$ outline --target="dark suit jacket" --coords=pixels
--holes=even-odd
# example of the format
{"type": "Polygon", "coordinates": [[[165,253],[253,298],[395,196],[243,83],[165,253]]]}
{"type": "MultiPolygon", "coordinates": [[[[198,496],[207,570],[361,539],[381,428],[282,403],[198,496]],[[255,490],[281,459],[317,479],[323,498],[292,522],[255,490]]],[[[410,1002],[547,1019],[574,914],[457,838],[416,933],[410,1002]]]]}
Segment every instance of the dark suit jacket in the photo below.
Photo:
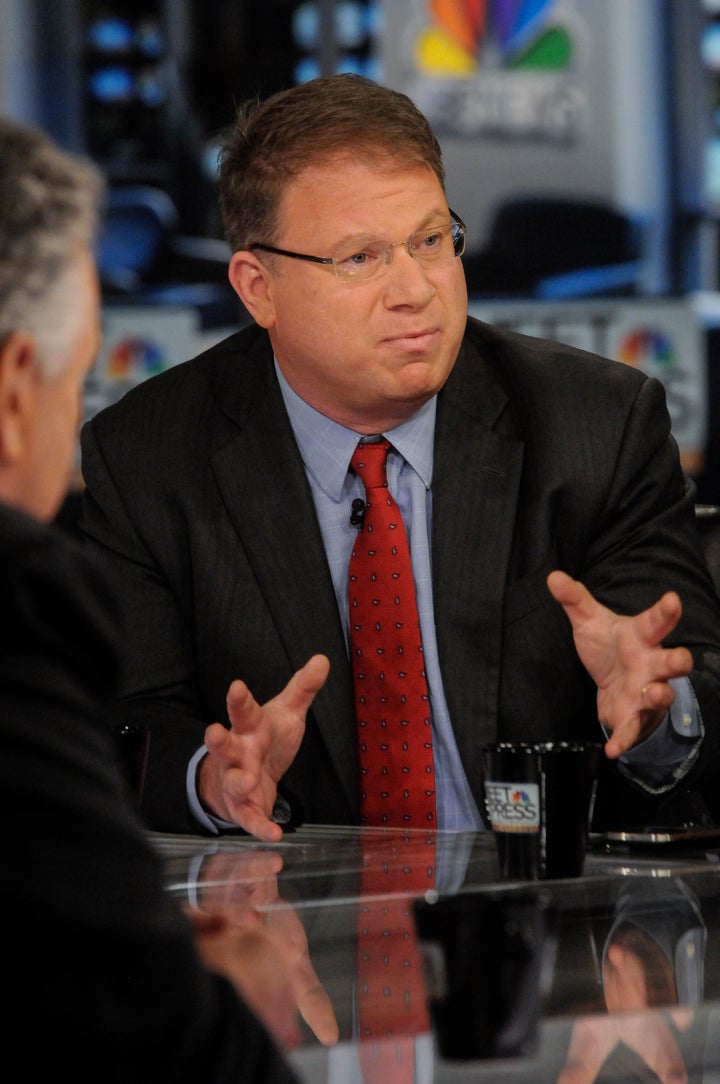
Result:
{"type": "MultiPolygon", "coordinates": [[[[465,770],[482,809],[481,747],[496,737],[599,739],[595,688],[577,658],[567,618],[546,590],[545,575],[557,566],[582,579],[596,596],[617,611],[638,611],[674,587],[683,598],[684,617],[672,639],[693,649],[697,668],[692,677],[707,729],[701,767],[716,755],[719,708],[720,610],[695,537],[692,495],[682,475],[660,384],[628,366],[470,321],[456,364],[438,399],[433,484],[433,569],[438,646],[448,704],[465,770]]],[[[312,497],[275,376],[268,336],[253,326],[194,359],[142,384],[91,421],[83,432],[83,471],[87,485],[83,529],[103,556],[118,587],[127,623],[124,711],[147,720],[153,731],[144,812],[153,828],[192,830],[185,799],[185,768],[209,721],[226,719],[224,698],[231,679],[242,677],[260,701],[272,696],[314,651],[328,654],[332,670],[310,713],[305,739],[284,783],[301,799],[308,822],[354,823],[358,816],[358,789],[351,674],[312,497]]],[[[655,804],[613,773],[623,799],[611,798],[625,822],[657,818],[655,804]]]]}
{"type": "Polygon", "coordinates": [[[241,1004],[228,982],[200,968],[185,917],[166,889],[159,859],[146,841],[125,794],[111,744],[98,721],[105,698],[113,690],[117,676],[115,611],[106,586],[81,546],[0,503],[0,813],[3,829],[0,887],[6,948],[3,954],[4,1003],[0,1063],[32,1081],[51,1080],[60,1073],[79,1083],[103,1081],[127,1084],[214,1081],[290,1084],[295,1078],[255,1017],[241,1004]]]}

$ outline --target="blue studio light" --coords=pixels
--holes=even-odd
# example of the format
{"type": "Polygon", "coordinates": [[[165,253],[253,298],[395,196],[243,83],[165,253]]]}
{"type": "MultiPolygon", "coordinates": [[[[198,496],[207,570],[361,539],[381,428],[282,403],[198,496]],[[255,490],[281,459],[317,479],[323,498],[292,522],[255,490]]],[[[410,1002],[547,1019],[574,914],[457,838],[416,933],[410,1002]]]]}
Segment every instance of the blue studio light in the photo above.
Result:
{"type": "Polygon", "coordinates": [[[87,37],[90,45],[101,53],[119,53],[128,51],[132,48],[134,34],[133,27],[127,20],[117,17],[102,17],[95,20],[89,27],[87,31],[87,37]]]}
{"type": "Polygon", "coordinates": [[[127,103],[135,97],[135,82],[133,74],[128,68],[117,66],[108,66],[95,70],[89,77],[89,85],[92,96],[98,101],[107,104],[127,103]]]}

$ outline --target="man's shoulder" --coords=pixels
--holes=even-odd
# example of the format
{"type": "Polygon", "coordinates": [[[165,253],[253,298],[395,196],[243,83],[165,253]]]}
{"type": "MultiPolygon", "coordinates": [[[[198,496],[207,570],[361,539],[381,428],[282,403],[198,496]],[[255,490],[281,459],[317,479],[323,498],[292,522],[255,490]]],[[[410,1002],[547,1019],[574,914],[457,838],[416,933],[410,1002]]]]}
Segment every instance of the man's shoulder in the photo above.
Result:
{"type": "Polygon", "coordinates": [[[102,661],[103,676],[114,681],[117,645],[117,602],[111,586],[90,552],[80,541],[68,535],[62,528],[42,523],[14,507],[0,502],[0,595],[3,599],[3,620],[0,624],[0,642],[7,634],[17,649],[24,634],[32,630],[32,639],[38,651],[48,642],[54,644],[58,653],[69,651],[102,661]]]}
{"type": "Polygon", "coordinates": [[[176,411],[184,405],[198,404],[198,397],[212,393],[214,388],[221,388],[227,383],[242,379],[261,358],[271,359],[272,354],[266,332],[255,324],[221,340],[187,361],[171,366],[131,388],[120,400],[100,411],[96,418],[111,418],[132,413],[139,415],[145,410],[156,411],[162,403],[171,403],[176,411]]]}
{"type": "Polygon", "coordinates": [[[148,378],[126,392],[122,398],[101,410],[86,423],[83,433],[83,455],[90,430],[103,444],[119,442],[127,451],[147,445],[181,448],[187,442],[190,429],[199,437],[204,430],[209,437],[220,413],[229,401],[251,401],[274,375],[271,346],[265,330],[253,325],[222,340],[196,356],[148,378]]]}
{"type": "Polygon", "coordinates": [[[480,369],[496,373],[503,382],[528,382],[531,386],[537,381],[543,384],[566,384],[581,381],[588,387],[596,380],[600,384],[620,384],[634,389],[647,378],[640,370],[613,359],[558,340],[531,335],[469,317],[460,358],[463,367],[469,371],[480,369]]]}
{"type": "Polygon", "coordinates": [[[42,522],[14,505],[0,502],[0,569],[3,575],[15,576],[18,568],[35,564],[39,567],[85,560],[85,550],[77,541],[60,529],[42,522]]]}

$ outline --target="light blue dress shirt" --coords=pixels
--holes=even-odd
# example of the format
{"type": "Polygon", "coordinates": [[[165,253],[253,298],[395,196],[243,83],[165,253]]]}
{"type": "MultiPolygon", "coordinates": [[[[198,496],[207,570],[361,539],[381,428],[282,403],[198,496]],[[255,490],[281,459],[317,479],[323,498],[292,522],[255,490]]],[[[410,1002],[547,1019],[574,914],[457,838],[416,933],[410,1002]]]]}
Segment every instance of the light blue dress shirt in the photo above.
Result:
{"type": "MultiPolygon", "coordinates": [[[[432,479],[436,401],[434,397],[408,420],[383,434],[393,443],[387,462],[388,485],[400,508],[407,529],[413,567],[431,707],[438,829],[459,831],[483,828],[483,823],[463,769],[448,712],[438,658],[432,593],[431,556],[432,479]]],[[[349,557],[359,527],[350,524],[352,499],[365,497],[363,482],[348,466],[360,435],[321,414],[294,393],[276,365],[281,391],[309,481],[347,642],[348,615],[347,584],[349,557]]],[[[620,759],[623,769],[649,791],[664,790],[686,771],[698,750],[702,729],[697,704],[688,679],[673,682],[676,698],[670,717],[649,737],[620,759]]],[[[193,812],[202,825],[213,832],[231,826],[205,814],[195,793],[196,767],[205,750],[201,748],[190,763],[187,776],[188,795],[193,812]]]]}
{"type": "MultiPolygon", "coordinates": [[[[439,829],[459,830],[482,827],[482,821],[461,763],[450,720],[439,667],[432,594],[430,531],[432,498],[431,489],[436,402],[434,398],[407,421],[386,433],[393,446],[387,458],[388,485],[400,508],[409,538],[432,715],[437,821],[439,829]]],[[[348,466],[360,438],[358,433],[336,423],[316,411],[294,393],[277,370],[282,392],[309,480],[347,642],[348,614],[347,588],[349,557],[359,527],[350,525],[351,500],[365,497],[364,484],[348,466]]]]}

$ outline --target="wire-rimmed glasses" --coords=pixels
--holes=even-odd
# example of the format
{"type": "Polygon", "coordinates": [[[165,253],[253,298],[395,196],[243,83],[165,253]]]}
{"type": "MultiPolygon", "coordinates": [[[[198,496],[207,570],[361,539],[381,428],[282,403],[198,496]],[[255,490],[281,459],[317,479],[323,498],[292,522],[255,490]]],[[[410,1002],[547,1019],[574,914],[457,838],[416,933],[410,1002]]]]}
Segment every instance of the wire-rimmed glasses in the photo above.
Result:
{"type": "Polygon", "coordinates": [[[371,242],[354,251],[336,256],[322,257],[296,252],[258,242],[253,243],[248,246],[251,251],[259,250],[278,255],[325,265],[332,265],[336,276],[342,283],[351,284],[383,275],[392,261],[393,249],[404,245],[412,257],[425,268],[462,255],[465,247],[466,226],[451,209],[452,222],[441,225],[434,225],[415,232],[407,240],[388,243],[384,241],[371,242]]]}

